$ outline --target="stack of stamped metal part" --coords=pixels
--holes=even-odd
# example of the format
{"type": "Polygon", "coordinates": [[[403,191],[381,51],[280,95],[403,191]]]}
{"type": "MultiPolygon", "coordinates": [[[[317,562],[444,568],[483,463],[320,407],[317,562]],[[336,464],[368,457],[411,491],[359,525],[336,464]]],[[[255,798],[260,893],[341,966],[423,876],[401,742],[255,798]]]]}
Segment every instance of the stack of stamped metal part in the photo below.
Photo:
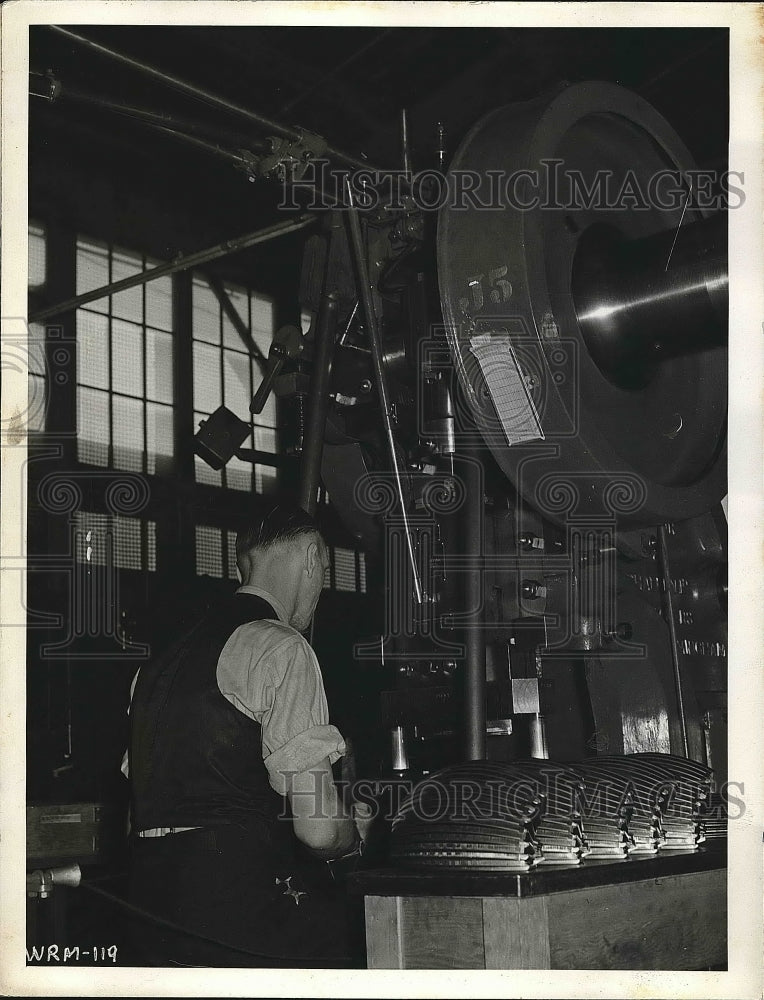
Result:
{"type": "Polygon", "coordinates": [[[564,766],[545,760],[529,760],[514,762],[469,762],[438,771],[419,784],[402,803],[393,823],[391,857],[394,862],[405,866],[473,868],[494,871],[525,871],[540,863],[578,864],[581,860],[584,844],[578,805],[580,778],[564,766]]]}
{"type": "Polygon", "coordinates": [[[583,780],[581,807],[585,844],[585,857],[594,860],[626,860],[630,852],[654,853],[657,849],[658,835],[657,818],[652,812],[635,816],[635,796],[626,757],[597,757],[578,763],[576,767],[583,780]]]}
{"type": "Polygon", "coordinates": [[[541,808],[532,825],[532,835],[539,857],[539,863],[568,865],[581,863],[586,845],[580,805],[584,789],[583,780],[580,774],[565,765],[548,760],[531,758],[512,762],[513,769],[525,781],[534,785],[541,800],[541,808]]]}
{"type": "Polygon", "coordinates": [[[681,850],[694,849],[706,839],[703,813],[711,793],[711,770],[699,762],[673,755],[653,753],[642,753],[629,756],[635,767],[643,768],[646,777],[652,781],[659,813],[660,850],[681,850]]]}
{"type": "Polygon", "coordinates": [[[409,866],[447,868],[452,867],[501,871],[526,871],[541,859],[532,834],[533,824],[542,809],[543,800],[534,787],[512,771],[510,764],[480,761],[455,765],[436,772],[418,784],[402,803],[393,821],[390,858],[396,863],[409,866]]]}
{"type": "Polygon", "coordinates": [[[728,805],[721,793],[717,791],[712,791],[702,805],[700,816],[701,828],[705,834],[705,840],[710,841],[726,840],[728,823],[728,805]]]}
{"type": "Polygon", "coordinates": [[[591,758],[573,765],[539,759],[505,762],[469,762],[442,769],[421,782],[404,800],[392,823],[391,858],[398,865],[434,868],[463,868],[493,871],[526,871],[539,864],[577,865],[584,860],[627,860],[630,855],[653,855],[660,851],[695,850],[704,839],[704,808],[708,815],[711,770],[700,763],[668,754],[644,753],[631,755],[591,758]]]}
{"type": "Polygon", "coordinates": [[[582,804],[583,824],[588,845],[586,857],[598,858],[636,854],[654,854],[660,850],[693,850],[705,839],[702,820],[702,810],[710,792],[711,770],[703,764],[674,755],[655,753],[642,753],[630,755],[592,758],[576,765],[584,780],[585,790],[582,804]]]}

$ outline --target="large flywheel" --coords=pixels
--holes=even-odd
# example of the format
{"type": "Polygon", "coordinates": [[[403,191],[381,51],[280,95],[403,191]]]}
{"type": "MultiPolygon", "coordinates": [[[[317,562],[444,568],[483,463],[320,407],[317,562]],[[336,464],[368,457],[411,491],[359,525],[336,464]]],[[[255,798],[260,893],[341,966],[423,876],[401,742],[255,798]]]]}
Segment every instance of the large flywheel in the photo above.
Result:
{"type": "Polygon", "coordinates": [[[449,201],[439,211],[438,272],[444,321],[464,403],[500,466],[527,501],[551,519],[564,520],[570,509],[613,512],[632,524],[651,524],[698,515],[720,501],[726,492],[726,344],[727,322],[726,214],[698,207],[691,156],[666,120],[641,98],[612,84],[588,83],[567,87],[553,96],[501,108],[484,117],[464,139],[449,168],[449,201]]]}

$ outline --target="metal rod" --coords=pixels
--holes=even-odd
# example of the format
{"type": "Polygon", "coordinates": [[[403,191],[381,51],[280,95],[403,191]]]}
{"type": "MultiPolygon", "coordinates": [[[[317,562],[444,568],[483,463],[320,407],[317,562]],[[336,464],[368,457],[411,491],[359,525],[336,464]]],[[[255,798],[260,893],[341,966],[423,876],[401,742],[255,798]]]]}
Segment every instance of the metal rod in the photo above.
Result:
{"type": "Polygon", "coordinates": [[[408,118],[406,108],[401,108],[401,133],[402,151],[403,167],[406,178],[410,177],[412,172],[411,165],[410,145],[408,127],[408,118]]]}
{"type": "Polygon", "coordinates": [[[214,155],[220,156],[230,161],[236,166],[245,167],[251,162],[247,157],[224,148],[217,143],[213,143],[195,136],[164,125],[147,120],[137,119],[148,127],[185,142],[214,155]]]}
{"type": "Polygon", "coordinates": [[[482,605],[482,591],[483,575],[475,563],[482,555],[482,523],[484,514],[481,475],[475,448],[467,448],[465,455],[464,470],[463,474],[466,500],[462,513],[463,525],[462,536],[466,555],[473,560],[472,568],[465,573],[464,591],[465,607],[469,616],[465,629],[464,710],[465,714],[465,760],[481,760],[486,758],[486,687],[485,634],[480,625],[480,609],[482,605]]]}
{"type": "Polygon", "coordinates": [[[245,157],[233,151],[222,148],[221,142],[237,149],[244,148],[249,151],[266,152],[269,146],[266,140],[258,141],[244,134],[209,126],[203,122],[160,111],[153,111],[146,108],[138,107],[66,86],[62,87],[55,100],[71,101],[84,104],[107,111],[114,112],[133,119],[141,123],[156,126],[177,135],[183,139],[194,139],[205,147],[236,160],[246,161],[245,157]]]}
{"type": "MultiPolygon", "coordinates": [[[[52,30],[105,56],[152,77],[189,95],[219,107],[231,113],[236,114],[264,128],[294,141],[299,141],[302,134],[300,130],[282,124],[235,103],[155,68],[140,61],[87,38],[59,25],[46,25],[52,30]]],[[[327,146],[326,153],[330,157],[358,169],[371,170],[377,169],[367,162],[352,156],[331,146],[327,146]]]]}
{"type": "Polygon", "coordinates": [[[38,322],[70,311],[90,302],[135,286],[146,284],[154,279],[203,265],[232,253],[302,229],[316,221],[316,215],[304,213],[289,221],[276,224],[232,240],[226,241],[213,247],[185,256],[180,255],[172,261],[132,276],[80,295],[59,304],[42,309],[29,317],[29,322],[38,322]]]}
{"type": "Polygon", "coordinates": [[[308,411],[303,451],[300,484],[300,505],[308,514],[315,515],[326,423],[330,400],[329,391],[334,342],[337,322],[338,301],[333,290],[325,287],[320,308],[316,336],[316,350],[308,404],[308,411]]]}
{"type": "Polygon", "coordinates": [[[384,369],[383,356],[371,292],[371,287],[363,244],[359,214],[354,202],[349,179],[345,177],[345,188],[348,220],[351,244],[358,274],[360,298],[363,306],[368,332],[377,391],[403,521],[417,604],[424,601],[417,567],[410,524],[407,514],[391,416],[391,407],[384,369]]]}
{"type": "Polygon", "coordinates": [[[288,460],[293,456],[281,456],[246,447],[243,447],[236,450],[235,455],[238,459],[255,464],[261,464],[279,468],[288,460]]]}
{"type": "Polygon", "coordinates": [[[218,300],[221,307],[238,334],[243,344],[251,356],[257,361],[261,371],[265,372],[267,365],[267,359],[257,346],[247,325],[242,319],[229,297],[222,282],[217,275],[205,273],[204,277],[218,300]]]}
{"type": "Polygon", "coordinates": [[[680,663],[672,594],[668,555],[668,550],[665,524],[657,527],[658,551],[658,560],[662,581],[662,592],[664,615],[669,629],[673,669],[683,748],[685,757],[689,757],[689,750],[680,663]]]}

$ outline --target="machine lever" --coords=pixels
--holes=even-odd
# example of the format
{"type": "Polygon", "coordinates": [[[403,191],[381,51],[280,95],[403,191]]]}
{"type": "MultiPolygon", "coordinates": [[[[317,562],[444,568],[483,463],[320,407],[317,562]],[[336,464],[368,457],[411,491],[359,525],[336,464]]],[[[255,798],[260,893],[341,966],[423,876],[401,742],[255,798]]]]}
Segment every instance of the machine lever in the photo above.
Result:
{"type": "Polygon", "coordinates": [[[250,405],[250,412],[254,414],[261,413],[273,387],[275,380],[288,360],[296,359],[301,353],[303,348],[301,331],[297,327],[291,326],[283,326],[278,330],[270,347],[266,372],[265,376],[253,398],[250,405]]]}

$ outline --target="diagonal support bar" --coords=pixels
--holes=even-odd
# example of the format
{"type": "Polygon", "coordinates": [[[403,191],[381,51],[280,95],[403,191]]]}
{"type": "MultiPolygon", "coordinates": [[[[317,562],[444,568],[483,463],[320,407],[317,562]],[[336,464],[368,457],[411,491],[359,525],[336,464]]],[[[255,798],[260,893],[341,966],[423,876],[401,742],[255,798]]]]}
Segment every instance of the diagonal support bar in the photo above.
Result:
{"type": "Polygon", "coordinates": [[[267,365],[267,360],[256,344],[249,328],[236,309],[226,291],[223,283],[218,276],[206,272],[204,276],[225,314],[232,324],[250,355],[257,361],[261,371],[265,372],[267,365]]]}

